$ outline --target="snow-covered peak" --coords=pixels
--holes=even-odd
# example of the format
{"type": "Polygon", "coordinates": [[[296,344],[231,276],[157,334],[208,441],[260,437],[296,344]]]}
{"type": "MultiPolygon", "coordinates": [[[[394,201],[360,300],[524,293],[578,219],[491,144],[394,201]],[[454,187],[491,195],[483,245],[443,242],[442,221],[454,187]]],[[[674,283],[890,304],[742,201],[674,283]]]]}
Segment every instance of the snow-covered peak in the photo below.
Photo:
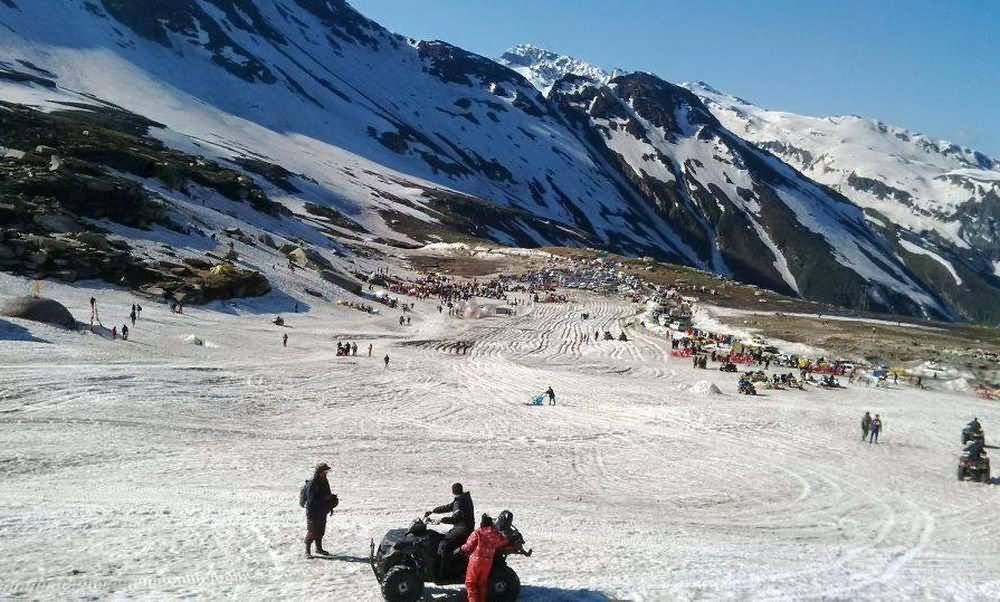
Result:
{"type": "Polygon", "coordinates": [[[499,58],[498,62],[519,73],[527,79],[544,94],[548,94],[555,82],[564,76],[570,74],[588,78],[600,83],[606,83],[617,74],[618,70],[609,72],[582,60],[550,51],[528,44],[517,44],[499,58]]]}
{"type": "Polygon", "coordinates": [[[876,120],[853,115],[815,117],[764,108],[737,97],[723,93],[702,82],[682,84],[703,99],[706,105],[727,128],[775,154],[815,180],[834,188],[858,204],[915,233],[935,232],[961,248],[975,247],[980,234],[962,224],[963,207],[1000,192],[996,180],[1000,170],[1000,161],[981,152],[876,120]]]}

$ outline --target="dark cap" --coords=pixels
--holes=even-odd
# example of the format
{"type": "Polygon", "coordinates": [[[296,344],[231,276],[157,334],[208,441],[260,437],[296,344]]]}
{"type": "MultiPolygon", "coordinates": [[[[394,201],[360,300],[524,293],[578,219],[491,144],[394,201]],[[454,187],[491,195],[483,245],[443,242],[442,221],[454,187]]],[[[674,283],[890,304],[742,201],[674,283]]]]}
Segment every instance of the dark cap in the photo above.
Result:
{"type": "Polygon", "coordinates": [[[452,486],[451,490],[452,490],[453,495],[459,495],[463,493],[463,487],[461,483],[460,483],[455,482],[452,486]]]}
{"type": "Polygon", "coordinates": [[[316,471],[327,471],[331,470],[330,466],[329,465],[325,463],[321,463],[316,467],[316,471]]]}

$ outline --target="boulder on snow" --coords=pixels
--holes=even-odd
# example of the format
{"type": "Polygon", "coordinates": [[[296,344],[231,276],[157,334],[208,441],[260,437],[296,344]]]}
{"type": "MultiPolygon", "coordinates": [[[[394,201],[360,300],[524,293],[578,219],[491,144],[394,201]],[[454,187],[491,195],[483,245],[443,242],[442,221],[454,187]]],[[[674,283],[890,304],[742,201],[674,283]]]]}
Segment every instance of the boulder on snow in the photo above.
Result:
{"type": "Polygon", "coordinates": [[[76,321],[67,308],[59,302],[52,299],[31,297],[16,297],[7,300],[0,308],[0,316],[15,318],[44,323],[70,329],[76,329],[76,321]]]}

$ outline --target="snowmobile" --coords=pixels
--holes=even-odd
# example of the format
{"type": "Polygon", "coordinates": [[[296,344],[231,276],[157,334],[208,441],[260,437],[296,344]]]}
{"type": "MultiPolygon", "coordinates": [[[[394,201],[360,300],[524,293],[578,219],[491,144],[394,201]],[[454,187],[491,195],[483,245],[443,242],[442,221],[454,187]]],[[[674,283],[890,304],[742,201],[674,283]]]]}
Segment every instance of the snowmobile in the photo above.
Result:
{"type": "MultiPolygon", "coordinates": [[[[454,585],[463,583],[468,559],[463,555],[450,555],[442,567],[438,554],[439,545],[445,536],[441,533],[427,528],[427,521],[417,518],[408,529],[395,529],[388,531],[376,549],[375,541],[371,540],[370,563],[386,602],[415,602],[422,597],[425,582],[438,585],[454,585]]],[[[510,542],[512,549],[497,551],[489,580],[487,599],[491,602],[513,602],[517,600],[520,590],[520,581],[515,571],[507,565],[507,557],[512,554],[530,556],[533,551],[524,549],[524,538],[513,525],[513,514],[505,509],[497,518],[495,526],[510,542]]]]}
{"type": "Polygon", "coordinates": [[[990,464],[989,460],[984,451],[979,458],[970,458],[967,454],[963,454],[959,459],[957,475],[959,481],[963,481],[967,478],[983,483],[988,483],[990,480],[990,464]]]}

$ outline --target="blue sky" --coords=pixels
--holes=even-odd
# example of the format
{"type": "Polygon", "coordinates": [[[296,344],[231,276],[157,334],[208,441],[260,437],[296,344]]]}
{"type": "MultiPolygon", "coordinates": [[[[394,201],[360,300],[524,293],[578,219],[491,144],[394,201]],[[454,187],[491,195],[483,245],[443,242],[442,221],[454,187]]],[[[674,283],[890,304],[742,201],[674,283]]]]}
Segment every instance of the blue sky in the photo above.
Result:
{"type": "Polygon", "coordinates": [[[813,115],[855,114],[871,117],[1000,156],[1000,1],[790,0],[701,1],[607,0],[351,0],[354,6],[389,29],[414,38],[441,39],[486,56],[497,56],[514,43],[527,42],[608,68],[649,71],[673,82],[700,80],[762,106],[813,115]]]}

